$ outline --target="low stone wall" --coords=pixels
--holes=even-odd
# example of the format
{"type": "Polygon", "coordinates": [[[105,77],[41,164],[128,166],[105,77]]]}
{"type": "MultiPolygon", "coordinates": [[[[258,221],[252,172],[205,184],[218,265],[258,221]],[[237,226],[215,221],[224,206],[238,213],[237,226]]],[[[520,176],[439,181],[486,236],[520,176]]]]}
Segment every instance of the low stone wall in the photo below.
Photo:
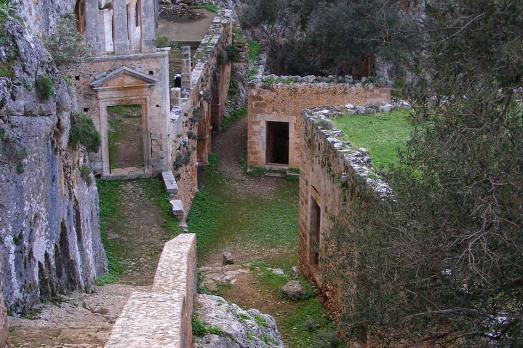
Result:
{"type": "Polygon", "coordinates": [[[326,83],[311,79],[309,83],[304,82],[308,77],[293,79],[269,75],[264,77],[249,89],[248,126],[248,167],[267,167],[266,151],[267,143],[267,122],[289,122],[289,162],[288,167],[295,168],[301,168],[301,136],[302,132],[300,118],[302,112],[306,109],[325,105],[366,104],[383,105],[390,102],[390,89],[355,83],[326,83]]]}
{"type": "Polygon", "coordinates": [[[304,111],[301,118],[300,137],[302,141],[303,165],[301,169],[299,195],[299,266],[302,273],[317,285],[326,306],[333,315],[339,308],[337,286],[350,287],[352,283],[350,273],[342,279],[326,279],[321,272],[329,267],[326,260],[327,252],[337,254],[341,257],[347,253],[342,250],[327,250],[326,241],[333,226],[333,217],[344,214],[356,204],[368,202],[390,193],[389,186],[372,172],[371,159],[366,151],[352,148],[350,144],[342,140],[343,132],[334,129],[328,119],[358,113],[359,107],[343,107],[318,108],[304,111]]]}
{"type": "Polygon", "coordinates": [[[160,259],[151,292],[134,292],[129,299],[122,313],[114,325],[111,335],[105,346],[107,348],[187,348],[192,347],[192,326],[191,321],[193,310],[194,297],[196,293],[196,236],[192,234],[183,234],[168,242],[165,246],[160,259]]]}
{"type": "MultiPolygon", "coordinates": [[[[194,55],[194,67],[187,78],[182,71],[182,88],[178,92],[172,91],[172,106],[168,130],[169,138],[169,152],[168,157],[179,187],[179,191],[176,198],[182,201],[186,213],[188,212],[197,189],[197,164],[205,165],[210,152],[211,142],[211,134],[214,127],[219,128],[224,113],[230,79],[231,67],[229,63],[220,62],[218,56],[223,56],[226,47],[232,44],[233,36],[233,21],[231,10],[224,10],[216,15],[210,28],[194,55]],[[184,86],[184,77],[188,79],[184,86]]],[[[184,66],[191,66],[190,54],[184,57],[184,66]]]]}

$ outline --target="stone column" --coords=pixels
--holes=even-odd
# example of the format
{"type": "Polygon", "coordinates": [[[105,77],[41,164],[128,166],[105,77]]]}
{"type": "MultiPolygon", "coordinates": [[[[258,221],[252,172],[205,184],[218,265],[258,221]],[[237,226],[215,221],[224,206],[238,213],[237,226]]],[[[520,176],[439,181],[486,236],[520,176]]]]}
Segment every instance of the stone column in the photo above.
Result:
{"type": "Polygon", "coordinates": [[[189,90],[192,88],[191,83],[192,68],[191,63],[191,47],[189,46],[183,46],[182,49],[182,71],[181,86],[183,90],[189,90]]]}
{"type": "Polygon", "coordinates": [[[142,40],[142,51],[145,53],[156,52],[156,12],[156,0],[141,0],[142,16],[142,26],[141,30],[142,40]]]}
{"type": "MultiPolygon", "coordinates": [[[[136,8],[135,3],[131,2],[129,10],[128,23],[128,35],[130,39],[130,51],[133,51],[137,49],[139,45],[136,44],[135,36],[136,22],[136,8]]],[[[138,1],[140,0],[135,0],[138,1]]]]}
{"type": "Polygon", "coordinates": [[[126,0],[113,0],[114,20],[114,47],[115,55],[122,55],[129,54],[130,50],[128,34],[128,28],[127,11],[126,0]]]}
{"type": "Polygon", "coordinates": [[[102,47],[103,40],[103,36],[101,36],[100,30],[103,26],[103,22],[100,21],[100,15],[98,5],[98,0],[85,0],[85,12],[86,26],[85,30],[86,40],[92,48],[92,52],[93,56],[97,56],[102,55],[104,51],[102,47]]]}

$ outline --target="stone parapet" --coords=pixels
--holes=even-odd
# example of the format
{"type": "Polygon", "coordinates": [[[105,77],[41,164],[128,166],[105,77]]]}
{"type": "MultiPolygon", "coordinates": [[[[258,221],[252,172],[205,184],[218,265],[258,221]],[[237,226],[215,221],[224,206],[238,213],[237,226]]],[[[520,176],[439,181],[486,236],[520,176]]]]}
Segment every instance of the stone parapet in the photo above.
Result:
{"type": "MultiPolygon", "coordinates": [[[[267,147],[270,142],[267,135],[268,122],[285,122],[289,124],[289,159],[287,167],[300,169],[302,165],[301,142],[301,127],[300,116],[305,109],[327,105],[345,105],[349,104],[358,105],[372,104],[378,107],[390,103],[390,89],[376,87],[372,85],[337,83],[288,83],[279,81],[270,84],[264,83],[258,84],[249,89],[248,124],[248,167],[266,167],[271,166],[267,157],[267,147]]],[[[282,80],[286,77],[278,77],[282,80]]]]}
{"type": "Polygon", "coordinates": [[[193,309],[193,303],[196,292],[196,236],[192,234],[183,234],[166,243],[160,259],[151,292],[134,292],[129,299],[122,313],[114,325],[111,335],[105,346],[107,348],[187,348],[192,347],[192,327],[191,320],[193,309]]]}

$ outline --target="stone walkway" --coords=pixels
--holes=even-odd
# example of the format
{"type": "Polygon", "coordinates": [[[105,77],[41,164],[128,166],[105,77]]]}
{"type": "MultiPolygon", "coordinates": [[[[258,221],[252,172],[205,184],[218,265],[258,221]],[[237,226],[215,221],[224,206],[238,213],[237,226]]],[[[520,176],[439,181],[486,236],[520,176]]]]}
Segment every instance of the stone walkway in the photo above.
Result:
{"type": "Polygon", "coordinates": [[[118,284],[96,287],[93,295],[78,292],[62,297],[61,302],[54,304],[42,304],[29,318],[9,318],[10,338],[14,348],[22,348],[37,347],[41,348],[54,347],[96,348],[103,347],[111,332],[112,326],[120,314],[132,291],[148,291],[153,281],[160,255],[167,238],[161,226],[163,218],[159,209],[147,196],[143,181],[130,181],[122,183],[120,214],[118,220],[111,223],[107,232],[108,238],[116,242],[125,253],[123,264],[125,271],[118,284]]]}

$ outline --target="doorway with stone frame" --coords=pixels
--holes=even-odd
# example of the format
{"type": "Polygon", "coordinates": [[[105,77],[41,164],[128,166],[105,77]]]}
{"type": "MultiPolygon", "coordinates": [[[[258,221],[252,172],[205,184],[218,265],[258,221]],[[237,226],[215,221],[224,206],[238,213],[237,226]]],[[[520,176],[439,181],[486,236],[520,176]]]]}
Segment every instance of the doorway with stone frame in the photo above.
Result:
{"type": "Polygon", "coordinates": [[[308,224],[307,249],[308,263],[313,275],[319,284],[318,274],[318,270],[320,262],[321,238],[322,216],[321,199],[317,190],[313,187],[311,187],[311,194],[309,200],[309,218],[308,224]]]}
{"type": "Polygon", "coordinates": [[[138,171],[145,169],[145,151],[143,121],[143,106],[138,104],[130,104],[128,105],[116,105],[107,107],[107,135],[109,151],[109,165],[111,172],[116,171],[134,168],[138,171]]]}
{"type": "Polygon", "coordinates": [[[267,121],[266,128],[266,165],[287,166],[289,165],[290,144],[289,140],[290,136],[289,129],[289,122],[283,122],[267,121]]]}

